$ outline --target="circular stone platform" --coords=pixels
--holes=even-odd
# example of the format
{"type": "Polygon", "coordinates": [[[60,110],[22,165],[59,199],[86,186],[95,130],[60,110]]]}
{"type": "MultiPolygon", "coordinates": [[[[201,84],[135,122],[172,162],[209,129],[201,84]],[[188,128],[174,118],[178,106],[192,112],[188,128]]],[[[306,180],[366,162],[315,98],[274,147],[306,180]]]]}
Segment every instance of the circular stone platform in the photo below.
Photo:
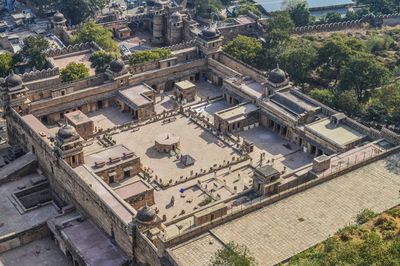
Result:
{"type": "Polygon", "coordinates": [[[168,153],[172,150],[175,150],[179,148],[180,144],[180,137],[179,137],[172,133],[163,133],[156,136],[155,141],[155,146],[156,150],[160,152],[164,152],[168,153]]]}

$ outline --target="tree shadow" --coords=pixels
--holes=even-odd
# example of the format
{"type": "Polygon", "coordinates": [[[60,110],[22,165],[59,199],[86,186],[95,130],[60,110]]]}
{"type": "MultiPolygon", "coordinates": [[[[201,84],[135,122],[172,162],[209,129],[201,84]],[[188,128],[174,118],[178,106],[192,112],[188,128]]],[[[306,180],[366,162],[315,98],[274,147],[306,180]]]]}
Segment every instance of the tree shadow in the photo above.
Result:
{"type": "Polygon", "coordinates": [[[398,153],[393,155],[392,155],[386,158],[385,162],[385,166],[388,171],[395,174],[400,175],[400,153],[398,153]]]}

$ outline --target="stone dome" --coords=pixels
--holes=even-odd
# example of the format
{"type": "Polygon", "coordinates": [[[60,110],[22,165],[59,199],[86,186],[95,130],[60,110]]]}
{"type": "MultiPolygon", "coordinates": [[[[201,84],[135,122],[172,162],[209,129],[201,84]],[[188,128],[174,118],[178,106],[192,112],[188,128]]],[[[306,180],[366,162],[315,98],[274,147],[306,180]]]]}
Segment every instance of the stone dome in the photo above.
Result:
{"type": "Polygon", "coordinates": [[[202,36],[211,39],[209,38],[214,38],[218,36],[219,34],[219,33],[216,27],[214,26],[209,26],[209,27],[201,31],[202,36]]]}
{"type": "Polygon", "coordinates": [[[22,85],[23,83],[22,78],[18,75],[11,71],[10,75],[5,79],[5,81],[8,87],[17,87],[22,85]]]}
{"type": "Polygon", "coordinates": [[[63,139],[67,139],[77,135],[77,133],[74,127],[68,124],[66,124],[58,130],[58,136],[63,139]]]}
{"type": "Polygon", "coordinates": [[[119,73],[120,72],[124,69],[125,65],[123,61],[120,59],[116,59],[118,60],[113,60],[110,64],[110,70],[115,73],[119,73]]]}
{"type": "Polygon", "coordinates": [[[141,222],[145,222],[146,223],[154,221],[156,217],[156,214],[154,210],[147,206],[143,207],[137,212],[136,219],[141,222]]]}
{"type": "Polygon", "coordinates": [[[53,21],[56,22],[64,22],[65,20],[65,18],[63,14],[58,11],[54,14],[53,19],[53,21]]]}
{"type": "Polygon", "coordinates": [[[281,69],[280,69],[278,65],[277,67],[270,72],[268,78],[268,80],[272,82],[277,84],[285,82],[287,78],[286,73],[281,69]]]}

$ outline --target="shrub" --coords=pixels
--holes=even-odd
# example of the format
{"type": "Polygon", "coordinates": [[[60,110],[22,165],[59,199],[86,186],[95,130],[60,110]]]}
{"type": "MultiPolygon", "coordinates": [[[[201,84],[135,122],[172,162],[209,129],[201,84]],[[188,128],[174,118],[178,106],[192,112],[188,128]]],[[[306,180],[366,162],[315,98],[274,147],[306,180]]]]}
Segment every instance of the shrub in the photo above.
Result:
{"type": "Polygon", "coordinates": [[[363,209],[356,217],[356,221],[358,224],[362,224],[367,222],[371,219],[377,216],[377,214],[371,210],[367,209],[363,209]]]}
{"type": "Polygon", "coordinates": [[[129,56],[129,61],[130,65],[135,65],[143,63],[150,62],[158,60],[165,59],[171,56],[171,50],[163,48],[156,48],[156,49],[144,51],[135,52],[135,53],[129,56]]]}

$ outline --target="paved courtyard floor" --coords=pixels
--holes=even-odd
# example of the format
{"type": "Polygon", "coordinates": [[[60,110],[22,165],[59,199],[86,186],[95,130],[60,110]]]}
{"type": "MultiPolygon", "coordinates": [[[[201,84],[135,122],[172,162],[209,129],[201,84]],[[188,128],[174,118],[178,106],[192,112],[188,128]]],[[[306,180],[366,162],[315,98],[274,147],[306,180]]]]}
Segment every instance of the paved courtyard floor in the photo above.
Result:
{"type": "Polygon", "coordinates": [[[288,141],[279,136],[277,133],[263,127],[259,127],[239,132],[239,136],[254,143],[254,151],[250,154],[254,160],[254,164],[260,160],[260,154],[265,152],[265,158],[264,163],[274,160],[274,164],[273,165],[277,170],[282,171],[284,167],[289,170],[294,170],[312,162],[313,156],[307,153],[302,152],[299,146],[288,141]]]}
{"type": "MultiPolygon", "coordinates": [[[[224,160],[231,161],[233,156],[238,157],[238,154],[231,148],[225,145],[219,146],[216,144],[218,139],[210,133],[189,120],[188,118],[178,115],[176,121],[162,125],[162,121],[149,124],[140,128],[139,130],[134,132],[130,131],[122,132],[112,136],[117,144],[122,144],[137,154],[141,159],[141,163],[146,167],[150,167],[158,177],[165,183],[171,180],[173,185],[176,181],[189,176],[193,173],[200,172],[201,169],[208,169],[215,164],[222,164],[224,160]],[[167,132],[172,133],[180,137],[180,150],[183,155],[187,154],[193,157],[196,161],[194,165],[186,167],[175,157],[167,153],[159,152],[154,148],[155,139],[159,134],[167,132]]],[[[95,150],[98,144],[95,143],[88,149],[95,150]]]]}
{"type": "Polygon", "coordinates": [[[110,108],[106,108],[100,109],[94,112],[88,113],[87,115],[93,122],[94,120],[95,131],[102,129],[104,130],[110,128],[129,122],[133,120],[131,116],[127,113],[123,113],[118,110],[118,108],[108,107],[110,108]]]}
{"type": "Polygon", "coordinates": [[[189,241],[172,249],[172,255],[177,258],[180,265],[208,265],[209,261],[204,258],[211,258],[215,251],[222,245],[218,243],[227,243],[231,241],[247,246],[260,265],[274,265],[324,240],[345,226],[354,223],[355,217],[362,209],[367,208],[377,212],[382,212],[400,203],[399,193],[400,185],[400,153],[383,159],[327,182],[285,199],[213,229],[197,240],[189,241]]]}

